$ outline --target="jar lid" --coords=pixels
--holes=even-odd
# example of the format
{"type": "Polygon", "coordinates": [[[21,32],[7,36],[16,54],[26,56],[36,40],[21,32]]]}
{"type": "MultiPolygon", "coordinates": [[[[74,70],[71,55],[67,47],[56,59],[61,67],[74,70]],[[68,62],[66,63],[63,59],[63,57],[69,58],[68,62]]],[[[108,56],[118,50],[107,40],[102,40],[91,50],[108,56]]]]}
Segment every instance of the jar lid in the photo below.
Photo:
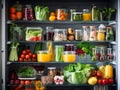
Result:
{"type": "Polygon", "coordinates": [[[54,47],[65,47],[62,45],[57,45],[54,47]]]}
{"type": "Polygon", "coordinates": [[[43,51],[39,51],[36,53],[41,54],[48,54],[50,52],[47,50],[41,50],[43,51]]]}
{"type": "Polygon", "coordinates": [[[56,69],[56,67],[49,67],[47,68],[51,70],[52,69],[56,69]]]}
{"type": "Polygon", "coordinates": [[[64,51],[63,54],[75,54],[75,51],[64,51]]]}
{"type": "Polygon", "coordinates": [[[82,12],[73,12],[73,14],[82,14],[82,12]]]}
{"type": "Polygon", "coordinates": [[[65,46],[74,46],[74,44],[65,44],[65,46]]]}

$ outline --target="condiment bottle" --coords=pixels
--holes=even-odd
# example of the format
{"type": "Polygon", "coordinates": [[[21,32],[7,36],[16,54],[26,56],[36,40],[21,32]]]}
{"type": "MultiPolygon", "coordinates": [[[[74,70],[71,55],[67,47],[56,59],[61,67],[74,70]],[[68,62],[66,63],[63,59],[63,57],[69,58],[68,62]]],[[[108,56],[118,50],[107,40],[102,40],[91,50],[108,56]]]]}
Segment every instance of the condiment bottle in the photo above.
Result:
{"type": "Polygon", "coordinates": [[[90,13],[89,9],[83,9],[83,21],[91,21],[91,11],[90,13]]]}
{"type": "Polygon", "coordinates": [[[33,20],[34,19],[34,15],[32,7],[32,5],[25,5],[23,12],[23,20],[33,20]]]}
{"type": "Polygon", "coordinates": [[[113,41],[114,39],[114,34],[113,30],[111,26],[107,26],[106,29],[106,40],[109,41],[113,41]]]}
{"type": "Polygon", "coordinates": [[[112,61],[113,57],[112,50],[112,48],[107,48],[107,60],[112,61]]]}
{"type": "Polygon", "coordinates": [[[89,41],[97,41],[97,33],[96,26],[90,26],[90,34],[89,41]]]}
{"type": "Polygon", "coordinates": [[[84,26],[82,27],[83,29],[83,39],[84,41],[88,41],[89,39],[90,31],[88,26],[84,26]]]}
{"type": "Polygon", "coordinates": [[[51,41],[53,40],[54,33],[52,29],[54,28],[52,27],[46,27],[46,31],[44,35],[44,40],[51,41]]]}
{"type": "Polygon", "coordinates": [[[97,36],[97,40],[100,41],[104,41],[105,39],[105,28],[106,28],[102,23],[101,25],[100,23],[98,32],[97,36]]]}

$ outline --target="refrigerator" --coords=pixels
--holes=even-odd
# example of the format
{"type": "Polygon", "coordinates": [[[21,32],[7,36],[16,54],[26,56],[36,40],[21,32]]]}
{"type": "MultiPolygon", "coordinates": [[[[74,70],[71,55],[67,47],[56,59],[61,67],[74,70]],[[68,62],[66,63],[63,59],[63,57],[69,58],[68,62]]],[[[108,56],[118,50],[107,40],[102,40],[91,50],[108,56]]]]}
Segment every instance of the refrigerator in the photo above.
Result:
{"type": "MultiPolygon", "coordinates": [[[[120,68],[120,1],[118,0],[73,0],[75,1],[69,0],[60,0],[56,1],[52,0],[3,0],[1,1],[0,2],[0,74],[0,90],[11,90],[18,85],[10,84],[9,83],[9,72],[18,68],[18,67],[29,66],[35,66],[44,65],[47,67],[45,68],[52,66],[57,66],[61,68],[62,68],[70,63],[63,63],[53,62],[48,63],[32,62],[13,62],[9,61],[10,47],[11,44],[9,30],[10,30],[10,26],[12,23],[16,23],[18,25],[24,25],[27,27],[42,27],[44,32],[45,32],[46,28],[44,27],[50,26],[56,28],[69,28],[73,27],[78,29],[82,27],[84,25],[97,25],[97,26],[101,24],[110,25],[114,28],[115,32],[115,41],[111,42],[90,42],[93,43],[96,45],[103,43],[102,44],[112,47],[114,54],[114,60],[111,62],[109,62],[113,65],[115,73],[114,79],[115,77],[115,84],[111,85],[105,85],[105,86],[104,90],[120,90],[120,74],[119,76],[120,68]],[[19,1],[23,6],[28,4],[29,5],[35,6],[36,5],[48,6],[49,7],[51,11],[53,11],[60,8],[74,9],[74,8],[79,11],[82,11],[82,9],[90,8],[91,10],[91,5],[94,4],[98,6],[96,7],[102,8],[106,6],[107,7],[112,7],[117,9],[116,16],[115,20],[97,21],[91,21],[87,22],[81,21],[73,21],[73,22],[69,20],[67,21],[53,21],[53,22],[46,20],[48,21],[34,20],[11,20],[9,15],[9,10],[10,6],[11,6],[17,2],[15,1],[19,1]]],[[[53,84],[55,85],[48,85],[46,86],[46,90],[73,90],[71,89],[78,90],[84,89],[89,90],[96,90],[95,88],[98,86],[96,85],[91,86],[89,85],[70,85],[66,84],[61,85],[57,85],[53,84]]],[[[33,51],[33,48],[36,43],[37,42],[17,41],[22,45],[30,45],[30,46],[33,51]]],[[[74,44],[78,43],[75,41],[57,42],[51,41],[55,44],[53,45],[63,45],[67,43],[70,44],[74,44]]],[[[46,47],[45,46],[46,41],[41,41],[38,43],[42,43],[42,48],[46,47]]],[[[103,90],[101,89],[97,89],[98,90],[103,90]]]]}

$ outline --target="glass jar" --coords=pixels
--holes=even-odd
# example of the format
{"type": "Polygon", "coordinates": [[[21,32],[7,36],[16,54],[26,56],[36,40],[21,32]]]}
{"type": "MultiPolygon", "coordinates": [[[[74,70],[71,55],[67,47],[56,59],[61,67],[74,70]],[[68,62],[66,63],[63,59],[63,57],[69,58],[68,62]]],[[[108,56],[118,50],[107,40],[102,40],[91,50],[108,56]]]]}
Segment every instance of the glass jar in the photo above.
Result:
{"type": "Polygon", "coordinates": [[[92,16],[90,11],[88,10],[90,9],[83,9],[83,21],[91,21],[92,16]]]}
{"type": "Polygon", "coordinates": [[[33,20],[34,18],[34,14],[33,10],[32,5],[25,5],[25,6],[23,10],[23,20],[33,20]]]}
{"type": "Polygon", "coordinates": [[[65,51],[74,51],[74,44],[65,44],[65,51]]]}
{"type": "Polygon", "coordinates": [[[90,34],[90,30],[88,26],[84,26],[82,27],[83,29],[83,40],[85,41],[89,41],[90,34]]]}
{"type": "Polygon", "coordinates": [[[51,41],[53,40],[54,33],[52,29],[54,28],[52,27],[46,27],[46,31],[44,35],[44,40],[51,41]]]}
{"type": "Polygon", "coordinates": [[[66,62],[75,62],[76,60],[76,56],[75,51],[64,51],[63,54],[63,61],[66,62]]]}
{"type": "Polygon", "coordinates": [[[70,9],[70,21],[73,21],[73,13],[77,10],[75,9],[70,9]]]}
{"type": "Polygon", "coordinates": [[[100,61],[104,61],[106,58],[105,51],[105,47],[100,47],[100,61]]]}
{"type": "Polygon", "coordinates": [[[64,50],[64,46],[60,45],[56,45],[55,48],[55,61],[58,62],[63,62],[63,59],[62,54],[64,50]]]}
{"type": "Polygon", "coordinates": [[[81,17],[83,17],[82,12],[73,12],[73,16],[72,14],[73,21],[80,21],[84,18],[81,17]]]}
{"type": "Polygon", "coordinates": [[[112,61],[113,59],[112,48],[107,48],[107,60],[112,61]]]}
{"type": "Polygon", "coordinates": [[[114,34],[113,30],[111,26],[107,26],[106,29],[106,40],[109,41],[113,41],[114,39],[114,34]]]}
{"type": "Polygon", "coordinates": [[[56,75],[57,71],[56,72],[56,67],[48,67],[48,75],[50,75],[54,77],[56,75]]]}
{"type": "Polygon", "coordinates": [[[54,41],[63,41],[67,40],[66,29],[54,29],[54,41]]]}
{"type": "Polygon", "coordinates": [[[37,61],[40,62],[50,62],[51,60],[51,53],[50,55],[49,51],[43,50],[45,51],[38,51],[37,54],[37,61]]]}
{"type": "Polygon", "coordinates": [[[101,24],[100,23],[98,32],[97,36],[97,40],[100,41],[104,41],[105,39],[105,27],[106,29],[105,25],[101,24]]]}
{"type": "Polygon", "coordinates": [[[56,19],[62,21],[64,21],[68,19],[68,16],[67,9],[56,9],[56,19]]]}
{"type": "Polygon", "coordinates": [[[76,29],[75,32],[75,40],[82,40],[82,33],[83,35],[82,30],[76,29]]]}
{"type": "Polygon", "coordinates": [[[89,41],[97,41],[97,33],[96,26],[90,26],[90,34],[89,41]]]}

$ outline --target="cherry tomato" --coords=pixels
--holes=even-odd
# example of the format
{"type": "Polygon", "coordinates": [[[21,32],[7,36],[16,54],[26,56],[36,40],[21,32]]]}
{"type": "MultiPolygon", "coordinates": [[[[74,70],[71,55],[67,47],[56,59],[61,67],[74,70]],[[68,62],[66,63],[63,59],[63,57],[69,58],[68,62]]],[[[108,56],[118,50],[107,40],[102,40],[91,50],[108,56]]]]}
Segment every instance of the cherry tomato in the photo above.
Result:
{"type": "Polygon", "coordinates": [[[102,84],[102,79],[99,79],[98,82],[98,84],[102,84]]]}
{"type": "Polygon", "coordinates": [[[27,80],[25,81],[25,85],[30,85],[31,83],[31,81],[27,80]]]}
{"type": "Polygon", "coordinates": [[[30,59],[30,56],[29,55],[25,55],[26,60],[27,59],[30,59]]]}
{"type": "Polygon", "coordinates": [[[104,78],[102,81],[103,86],[104,85],[108,84],[108,79],[104,78]]]}
{"type": "Polygon", "coordinates": [[[111,79],[108,79],[108,83],[111,84],[115,83],[114,82],[113,78],[109,78],[111,79]]]}
{"type": "Polygon", "coordinates": [[[32,51],[30,49],[26,49],[26,52],[29,53],[32,51]]]}
{"type": "Polygon", "coordinates": [[[19,58],[19,62],[22,62],[24,60],[21,58],[19,58]]]}
{"type": "Polygon", "coordinates": [[[23,49],[22,54],[26,55],[27,53],[25,49],[24,51],[23,49]]]}
{"type": "Polygon", "coordinates": [[[36,58],[37,57],[36,54],[32,54],[32,58],[36,58]]]}
{"type": "Polygon", "coordinates": [[[32,57],[32,53],[30,52],[27,54],[31,57],[32,57]]]}
{"type": "Polygon", "coordinates": [[[20,80],[20,84],[24,85],[25,83],[25,81],[24,80],[20,80]]]}
{"type": "Polygon", "coordinates": [[[23,59],[25,58],[25,55],[23,54],[22,53],[20,57],[23,59]]]}

